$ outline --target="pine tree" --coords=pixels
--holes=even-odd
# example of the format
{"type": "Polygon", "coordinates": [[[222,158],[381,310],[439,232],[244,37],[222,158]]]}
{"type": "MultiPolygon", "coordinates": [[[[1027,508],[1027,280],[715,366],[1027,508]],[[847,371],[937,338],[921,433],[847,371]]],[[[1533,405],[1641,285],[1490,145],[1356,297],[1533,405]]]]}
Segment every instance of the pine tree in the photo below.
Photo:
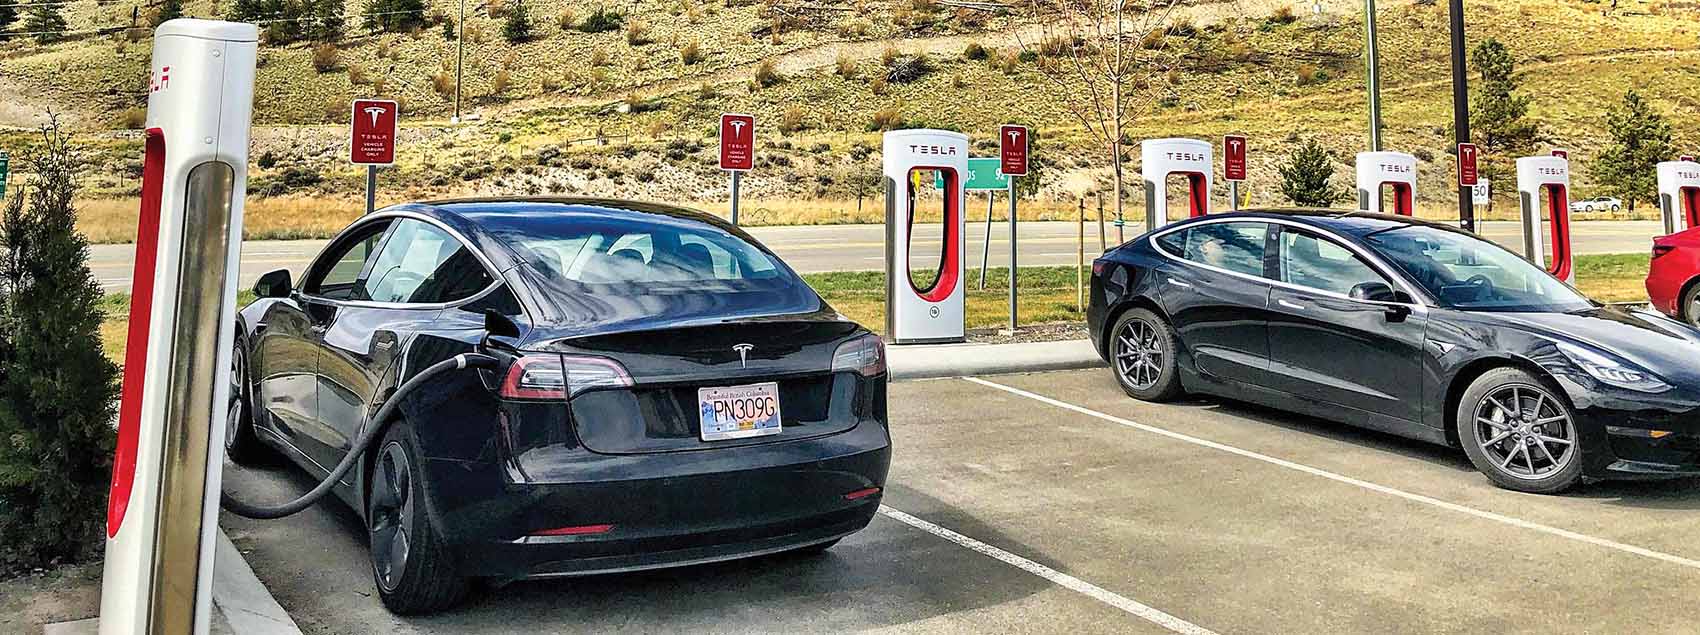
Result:
{"type": "Polygon", "coordinates": [[[346,22],[344,15],[344,9],[342,0],[303,0],[311,5],[310,10],[302,13],[310,13],[311,18],[308,22],[309,26],[306,33],[306,37],[317,42],[332,43],[341,40],[346,22]]]}
{"type": "Polygon", "coordinates": [[[153,24],[157,27],[167,21],[179,18],[184,17],[184,8],[181,0],[163,0],[155,15],[153,24]]]}
{"type": "Polygon", "coordinates": [[[77,559],[99,542],[115,441],[111,426],[118,389],[118,370],[103,355],[100,335],[102,290],[88,268],[88,243],[75,229],[74,176],[79,161],[68,137],[54,120],[43,128],[43,143],[31,162],[32,180],[7,206],[0,218],[0,329],[0,430],[0,500],[0,569],[40,566],[77,559]]]}
{"type": "Polygon", "coordinates": [[[4,2],[0,4],[0,42],[8,39],[10,35],[7,29],[13,23],[17,20],[19,11],[16,2],[4,2]]]}
{"type": "Polygon", "coordinates": [[[1632,215],[1637,201],[1653,201],[1656,193],[1656,163],[1670,159],[1674,151],[1671,126],[1657,111],[1632,88],[1627,92],[1621,105],[1610,110],[1606,116],[1607,128],[1613,140],[1590,165],[1590,173],[1598,185],[1609,195],[1624,199],[1632,215]]]}
{"type": "Polygon", "coordinates": [[[510,43],[517,44],[530,40],[532,36],[532,24],[526,7],[523,2],[515,2],[513,7],[509,10],[503,25],[503,36],[510,43]]]}
{"type": "Polygon", "coordinates": [[[1527,118],[1529,98],[1516,94],[1518,82],[1514,76],[1515,63],[1508,49],[1496,39],[1490,38],[1480,43],[1472,53],[1471,64],[1480,76],[1479,86],[1472,87],[1470,110],[1472,140],[1482,148],[1481,176],[1492,181],[1510,173],[1513,158],[1526,153],[1540,132],[1537,123],[1527,118]]]}
{"type": "Polygon", "coordinates": [[[61,3],[57,0],[38,0],[28,8],[23,30],[32,34],[37,43],[46,44],[59,40],[63,37],[63,33],[67,28],[67,23],[61,12],[61,3]]]}
{"type": "Polygon", "coordinates": [[[367,29],[374,31],[400,32],[424,25],[426,21],[424,0],[367,0],[364,6],[364,24],[367,29]]]}
{"type": "Polygon", "coordinates": [[[1331,154],[1315,140],[1310,140],[1290,153],[1288,162],[1277,169],[1282,177],[1281,192],[1297,206],[1325,208],[1330,206],[1342,198],[1342,193],[1331,186],[1330,181],[1334,171],[1331,154]]]}

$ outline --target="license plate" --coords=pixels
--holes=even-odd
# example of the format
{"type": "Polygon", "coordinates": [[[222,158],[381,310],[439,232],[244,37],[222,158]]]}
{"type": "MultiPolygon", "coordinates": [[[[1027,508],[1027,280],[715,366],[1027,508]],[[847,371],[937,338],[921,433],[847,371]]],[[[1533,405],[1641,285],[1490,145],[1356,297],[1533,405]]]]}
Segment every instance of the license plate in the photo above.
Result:
{"type": "Polygon", "coordinates": [[[780,434],[781,420],[777,384],[771,382],[744,386],[699,388],[700,437],[704,441],[717,441],[780,434]]]}

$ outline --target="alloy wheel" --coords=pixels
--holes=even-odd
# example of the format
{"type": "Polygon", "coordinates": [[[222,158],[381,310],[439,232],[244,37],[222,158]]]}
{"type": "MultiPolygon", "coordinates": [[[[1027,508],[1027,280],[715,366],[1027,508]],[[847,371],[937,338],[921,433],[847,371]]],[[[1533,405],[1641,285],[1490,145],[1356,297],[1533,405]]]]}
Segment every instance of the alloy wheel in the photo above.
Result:
{"type": "Polygon", "coordinates": [[[1567,411],[1557,398],[1542,387],[1526,384],[1509,384],[1497,388],[1481,399],[1475,407],[1473,431],[1477,443],[1487,457],[1500,471],[1520,479],[1542,480],[1560,472],[1573,461],[1579,452],[1575,427],[1567,411]]]}
{"type": "Polygon", "coordinates": [[[369,520],[371,557],[379,582],[387,591],[395,589],[404,573],[410,553],[410,540],[414,532],[410,461],[400,443],[392,442],[384,447],[373,473],[369,520]]]}
{"type": "Polygon", "coordinates": [[[1688,323],[1696,327],[1700,327],[1700,294],[1695,294],[1692,299],[1685,313],[1688,323]]]}
{"type": "Polygon", "coordinates": [[[1135,389],[1144,390],[1156,385],[1161,379],[1165,353],[1159,339],[1156,327],[1140,319],[1129,320],[1117,337],[1115,356],[1118,371],[1125,381],[1135,389]]]}
{"type": "Polygon", "coordinates": [[[240,434],[246,407],[243,388],[246,384],[245,367],[242,352],[239,347],[233,350],[232,359],[232,366],[230,374],[229,401],[224,442],[227,450],[234,447],[240,434]]]}

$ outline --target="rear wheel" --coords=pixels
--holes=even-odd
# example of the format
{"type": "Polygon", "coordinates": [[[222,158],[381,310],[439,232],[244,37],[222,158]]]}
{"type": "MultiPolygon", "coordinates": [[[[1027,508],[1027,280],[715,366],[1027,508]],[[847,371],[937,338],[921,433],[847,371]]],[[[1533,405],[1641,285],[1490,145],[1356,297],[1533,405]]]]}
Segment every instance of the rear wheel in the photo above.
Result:
{"type": "Polygon", "coordinates": [[[1552,494],[1567,490],[1580,481],[1583,462],[1579,436],[1571,408],[1552,384],[1521,369],[1501,368],[1486,373],[1474,381],[1460,400],[1457,413],[1459,440],[1471,462],[1494,483],[1504,488],[1531,493],[1552,494]]]}
{"type": "Polygon", "coordinates": [[[457,573],[439,531],[431,522],[422,503],[423,485],[419,477],[421,466],[412,445],[410,431],[404,421],[393,424],[376,450],[376,458],[368,485],[368,506],[369,558],[382,602],[392,612],[403,615],[430,613],[450,607],[464,596],[468,588],[467,580],[457,573]]]}
{"type": "Polygon", "coordinates": [[[257,461],[265,451],[255,433],[250,377],[244,343],[240,338],[234,344],[232,354],[232,367],[230,375],[230,394],[224,442],[226,456],[232,461],[241,465],[248,465],[257,461]]]}
{"type": "Polygon", "coordinates": [[[1168,322],[1153,312],[1142,308],[1135,308],[1122,315],[1110,331],[1111,366],[1121,387],[1128,395],[1141,400],[1161,402],[1179,398],[1183,392],[1178,376],[1177,351],[1177,337],[1168,322]]]}
{"type": "Polygon", "coordinates": [[[1700,328],[1700,281],[1691,282],[1680,298],[1677,306],[1681,319],[1691,325],[1700,328]]]}

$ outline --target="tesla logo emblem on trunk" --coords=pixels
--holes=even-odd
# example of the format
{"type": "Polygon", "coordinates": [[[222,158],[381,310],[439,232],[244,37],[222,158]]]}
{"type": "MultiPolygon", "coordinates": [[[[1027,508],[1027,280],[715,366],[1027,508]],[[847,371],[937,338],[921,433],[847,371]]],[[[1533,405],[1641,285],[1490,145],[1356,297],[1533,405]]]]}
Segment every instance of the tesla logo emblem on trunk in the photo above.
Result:
{"type": "Polygon", "coordinates": [[[739,354],[741,367],[747,368],[747,354],[754,348],[752,344],[745,343],[741,343],[731,347],[739,354]]]}

